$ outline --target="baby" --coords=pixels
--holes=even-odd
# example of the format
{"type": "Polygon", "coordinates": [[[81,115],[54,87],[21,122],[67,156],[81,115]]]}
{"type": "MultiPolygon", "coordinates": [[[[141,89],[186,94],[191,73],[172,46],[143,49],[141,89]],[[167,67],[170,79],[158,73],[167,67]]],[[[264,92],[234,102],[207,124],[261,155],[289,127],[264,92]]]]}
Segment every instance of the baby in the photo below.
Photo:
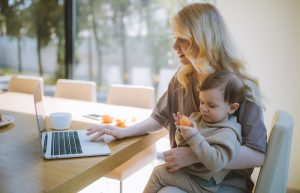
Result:
{"type": "Polygon", "coordinates": [[[241,135],[241,127],[233,113],[239,108],[239,103],[244,100],[245,94],[243,81],[237,74],[226,71],[219,71],[208,76],[201,85],[199,93],[200,103],[199,112],[192,113],[188,119],[179,113],[173,115],[178,129],[176,130],[175,139],[178,146],[189,146],[200,162],[186,167],[185,167],[173,173],[168,173],[166,164],[158,166],[154,169],[150,178],[144,190],[144,193],[156,193],[164,186],[174,186],[183,190],[189,193],[200,192],[217,192],[219,185],[230,170],[224,169],[228,162],[234,159],[240,148],[242,140],[241,135]],[[183,126],[179,123],[185,123],[183,126]]]}

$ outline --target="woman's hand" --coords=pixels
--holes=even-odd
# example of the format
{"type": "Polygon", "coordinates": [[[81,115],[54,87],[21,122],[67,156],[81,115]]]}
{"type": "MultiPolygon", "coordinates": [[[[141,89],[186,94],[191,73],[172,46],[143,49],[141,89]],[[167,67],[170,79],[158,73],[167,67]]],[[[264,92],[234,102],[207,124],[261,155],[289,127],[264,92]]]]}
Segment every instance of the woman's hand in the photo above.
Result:
{"type": "Polygon", "coordinates": [[[198,162],[197,157],[193,154],[192,150],[188,147],[178,147],[167,151],[163,153],[164,157],[164,161],[165,160],[167,164],[167,168],[168,172],[172,173],[175,172],[181,168],[184,167],[191,165],[198,162]]]}
{"type": "Polygon", "coordinates": [[[101,125],[87,129],[88,133],[87,131],[86,135],[90,135],[96,133],[96,135],[91,138],[91,141],[97,141],[100,137],[104,135],[104,134],[112,136],[115,138],[119,139],[124,138],[123,131],[124,133],[124,128],[120,129],[119,127],[112,125],[101,125]]]}
{"type": "Polygon", "coordinates": [[[125,128],[120,128],[114,125],[100,125],[95,127],[89,128],[87,133],[85,134],[90,135],[96,133],[91,139],[91,141],[96,141],[102,136],[105,134],[113,137],[119,139],[133,136],[137,136],[146,134],[150,132],[156,131],[160,129],[162,129],[162,125],[159,123],[154,119],[150,117],[143,121],[132,125],[125,128]]]}

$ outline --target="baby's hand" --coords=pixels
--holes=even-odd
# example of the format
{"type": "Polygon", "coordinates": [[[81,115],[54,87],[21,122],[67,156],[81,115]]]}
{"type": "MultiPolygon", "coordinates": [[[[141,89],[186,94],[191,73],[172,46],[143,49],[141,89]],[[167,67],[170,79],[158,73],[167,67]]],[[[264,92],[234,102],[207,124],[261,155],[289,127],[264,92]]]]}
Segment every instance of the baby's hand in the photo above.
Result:
{"type": "Polygon", "coordinates": [[[182,115],[178,112],[176,113],[177,114],[173,113],[174,123],[176,125],[180,125],[180,120],[182,115]]]}
{"type": "Polygon", "coordinates": [[[173,112],[173,117],[175,121],[175,124],[177,128],[181,134],[184,139],[186,140],[188,139],[198,132],[197,128],[196,130],[196,125],[194,121],[190,120],[189,117],[188,117],[177,112],[177,114],[174,114],[173,112]]]}
{"type": "Polygon", "coordinates": [[[179,122],[179,125],[182,126],[192,127],[193,125],[192,126],[192,121],[186,116],[182,115],[179,122]]]}
{"type": "Polygon", "coordinates": [[[182,136],[185,140],[187,140],[191,137],[197,133],[198,133],[198,131],[196,127],[196,124],[192,121],[189,120],[189,126],[185,125],[177,125],[177,130],[178,128],[182,136]]]}
{"type": "Polygon", "coordinates": [[[173,113],[173,117],[175,121],[175,125],[186,126],[192,127],[192,122],[187,116],[183,115],[181,115],[178,111],[177,114],[173,113]]]}

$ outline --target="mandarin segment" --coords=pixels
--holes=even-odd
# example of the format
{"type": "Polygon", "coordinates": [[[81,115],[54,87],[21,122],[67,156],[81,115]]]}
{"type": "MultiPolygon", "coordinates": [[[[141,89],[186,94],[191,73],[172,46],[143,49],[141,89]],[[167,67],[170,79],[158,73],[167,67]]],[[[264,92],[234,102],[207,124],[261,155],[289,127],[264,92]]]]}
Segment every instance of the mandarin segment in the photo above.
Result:
{"type": "Polygon", "coordinates": [[[116,119],[115,122],[116,122],[116,126],[117,126],[121,128],[127,127],[126,126],[126,120],[124,119],[116,119]]]}
{"type": "Polygon", "coordinates": [[[179,125],[181,126],[185,126],[192,127],[192,123],[188,117],[187,116],[183,116],[180,118],[179,125]]]}
{"type": "Polygon", "coordinates": [[[106,124],[114,122],[113,121],[113,117],[109,115],[102,115],[102,123],[106,123],[106,124]]]}

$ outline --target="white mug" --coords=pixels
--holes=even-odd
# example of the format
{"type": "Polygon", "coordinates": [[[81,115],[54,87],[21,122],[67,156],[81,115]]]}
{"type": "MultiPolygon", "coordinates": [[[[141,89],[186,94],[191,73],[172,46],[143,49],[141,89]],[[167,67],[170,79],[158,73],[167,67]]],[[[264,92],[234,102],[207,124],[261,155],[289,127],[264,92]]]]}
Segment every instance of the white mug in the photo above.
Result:
{"type": "Polygon", "coordinates": [[[71,121],[72,119],[72,115],[70,113],[64,112],[54,112],[56,113],[51,113],[49,116],[51,127],[56,130],[64,130],[70,128],[71,121]]]}

